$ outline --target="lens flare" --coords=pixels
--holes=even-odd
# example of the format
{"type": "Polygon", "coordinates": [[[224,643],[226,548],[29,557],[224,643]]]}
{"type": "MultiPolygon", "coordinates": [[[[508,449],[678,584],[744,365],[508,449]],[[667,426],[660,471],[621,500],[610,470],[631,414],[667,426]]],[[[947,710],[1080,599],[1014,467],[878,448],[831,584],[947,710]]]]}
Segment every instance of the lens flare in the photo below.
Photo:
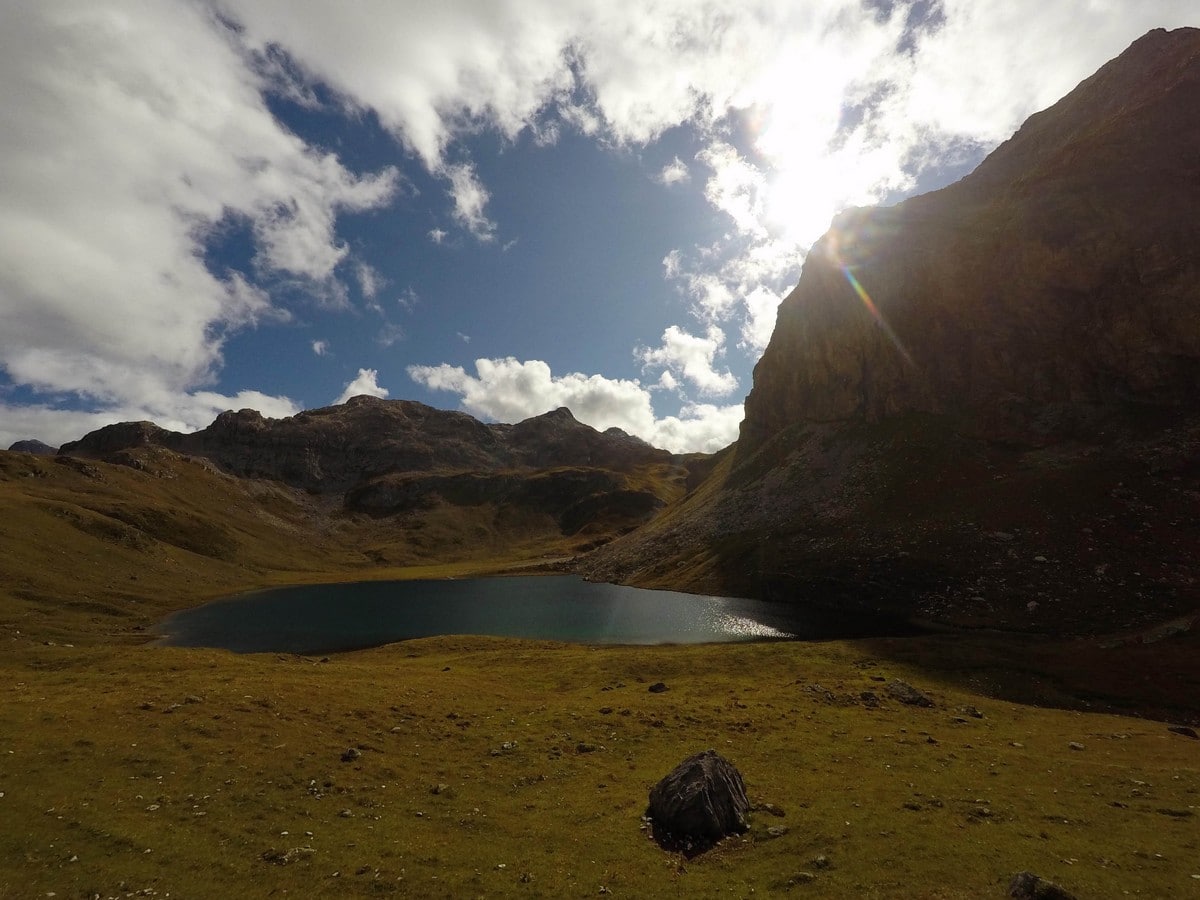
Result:
{"type": "Polygon", "coordinates": [[[851,266],[844,261],[840,252],[840,232],[836,227],[831,233],[831,238],[828,244],[828,255],[847,281],[876,323],[888,338],[909,366],[915,366],[912,357],[882,314],[866,289],[853,272],[851,266]]]}

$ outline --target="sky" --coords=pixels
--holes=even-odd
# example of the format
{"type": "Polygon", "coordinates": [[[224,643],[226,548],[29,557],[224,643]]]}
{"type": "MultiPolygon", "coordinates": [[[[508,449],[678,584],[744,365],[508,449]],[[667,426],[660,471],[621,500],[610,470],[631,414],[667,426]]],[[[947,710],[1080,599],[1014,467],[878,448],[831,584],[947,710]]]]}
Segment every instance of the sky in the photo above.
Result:
{"type": "Polygon", "coordinates": [[[770,338],[777,305],[797,282],[807,250],[845,206],[893,202],[955,181],[1018,127],[1153,27],[1200,26],[1195,0],[638,0],[39,0],[0,8],[0,447],[32,437],[57,446],[111,422],[146,419],[179,431],[202,429],[225,409],[251,408],[276,418],[365,394],[464,410],[486,421],[513,422],[563,406],[595,428],[618,427],[674,452],[715,451],[735,440],[754,365],[770,338]]]}

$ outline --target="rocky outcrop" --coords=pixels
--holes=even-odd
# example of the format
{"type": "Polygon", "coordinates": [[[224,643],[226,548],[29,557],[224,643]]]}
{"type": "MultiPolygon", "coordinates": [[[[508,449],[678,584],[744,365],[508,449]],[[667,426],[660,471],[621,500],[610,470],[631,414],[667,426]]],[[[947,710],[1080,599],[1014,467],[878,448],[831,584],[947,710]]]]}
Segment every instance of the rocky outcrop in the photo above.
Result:
{"type": "Polygon", "coordinates": [[[772,340],[756,369],[739,440],[731,452],[713,459],[709,480],[677,509],[607,547],[585,564],[588,577],[770,598],[869,616],[881,613],[967,625],[1073,632],[1143,626],[1200,608],[1200,579],[1191,562],[1200,552],[1200,523],[1193,508],[1200,491],[1200,142],[1200,29],[1150,32],[1057,104],[1033,117],[962,182],[889,208],[853,210],[841,215],[809,255],[796,288],[782,303],[772,340]]]}
{"type": "Polygon", "coordinates": [[[799,284],[781,305],[773,338],[756,369],[738,451],[747,456],[781,429],[805,421],[876,420],[911,412],[951,416],[961,430],[981,436],[1035,442],[1092,434],[1136,410],[1197,406],[1200,396],[1200,116],[1200,29],[1151,32],[1052,107],[1034,116],[970,175],[951,187],[886,208],[851,210],[841,215],[807,258],[799,284]]]}
{"type": "Polygon", "coordinates": [[[269,478],[314,492],[343,492],[389,473],[471,471],[477,472],[583,466],[627,472],[643,465],[670,462],[672,455],[622,433],[602,433],[575,420],[568,410],[560,409],[515,425],[485,424],[464,413],[440,410],[413,401],[395,401],[359,396],[342,405],[307,411],[282,419],[268,419],[253,410],[223,412],[207,429],[191,434],[172,433],[147,422],[110,425],[62,447],[63,454],[102,457],[130,447],[154,445],[211,460],[228,473],[243,477],[269,478]]]}
{"type": "Polygon", "coordinates": [[[1017,900],[1075,900],[1075,896],[1055,883],[1030,872],[1026,871],[1014,875],[1009,886],[1008,896],[1017,900]]]}
{"type": "Polygon", "coordinates": [[[556,523],[560,535],[610,535],[626,532],[649,519],[666,503],[661,492],[628,483],[632,474],[664,466],[680,480],[687,478],[683,462],[615,428],[602,433],[579,422],[565,407],[516,424],[485,424],[462,412],[439,410],[419,403],[358,396],[341,405],[308,411],[282,419],[268,419],[253,410],[223,412],[209,427],[193,434],[174,433],[147,422],[122,423],[102,428],[64,446],[61,453],[126,463],[132,450],[159,448],[209,460],[230,476],[276,480],[311,493],[342,495],[345,510],[380,517],[420,513],[446,506],[538,514],[556,523]]]}
{"type": "Polygon", "coordinates": [[[556,519],[562,535],[576,535],[592,526],[599,526],[602,530],[627,531],[645,521],[666,503],[651,491],[626,489],[620,476],[613,471],[587,468],[559,468],[547,471],[509,472],[406,473],[383,476],[358,485],[346,493],[345,504],[349,510],[384,516],[429,509],[444,503],[462,507],[476,507],[488,504],[543,513],[556,519]]]}

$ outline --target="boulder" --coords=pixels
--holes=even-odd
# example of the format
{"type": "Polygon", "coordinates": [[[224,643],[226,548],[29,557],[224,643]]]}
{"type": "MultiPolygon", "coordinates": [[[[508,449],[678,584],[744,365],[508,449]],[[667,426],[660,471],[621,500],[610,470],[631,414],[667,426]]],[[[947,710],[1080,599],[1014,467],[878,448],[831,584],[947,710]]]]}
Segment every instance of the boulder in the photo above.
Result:
{"type": "Polygon", "coordinates": [[[898,680],[893,680],[886,685],[886,692],[892,698],[904,704],[926,707],[931,707],[935,705],[932,699],[922,692],[904,681],[898,680]]]}
{"type": "Polygon", "coordinates": [[[1075,900],[1075,896],[1053,882],[1047,880],[1030,872],[1026,871],[1014,875],[1009,887],[1009,896],[1018,900],[1075,900]]]}
{"type": "Polygon", "coordinates": [[[664,846],[699,851],[711,846],[727,835],[744,833],[748,828],[747,818],[750,807],[741,773],[712,748],[686,758],[650,790],[647,816],[653,823],[655,837],[664,846]]]}

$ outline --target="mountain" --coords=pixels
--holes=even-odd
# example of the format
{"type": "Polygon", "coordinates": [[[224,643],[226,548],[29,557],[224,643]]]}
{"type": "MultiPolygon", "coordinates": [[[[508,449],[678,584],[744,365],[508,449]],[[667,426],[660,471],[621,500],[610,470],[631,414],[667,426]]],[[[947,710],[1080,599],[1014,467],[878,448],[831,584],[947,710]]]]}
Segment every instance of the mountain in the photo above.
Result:
{"type": "Polygon", "coordinates": [[[609,546],[588,564],[592,576],[747,594],[966,624],[1053,630],[1084,630],[1123,626],[1196,608],[1200,439],[1200,99],[1200,29],[1150,32],[1052,107],[1033,116],[970,175],[947,188],[890,207],[851,210],[811,249],[796,289],[782,302],[772,339],[756,369],[738,442],[684,504],[636,534],[609,546]]]}
{"type": "Polygon", "coordinates": [[[8,448],[10,452],[22,452],[42,456],[54,456],[58,452],[57,448],[48,445],[41,441],[31,439],[18,441],[14,443],[8,448]]]}
{"type": "MultiPolygon", "coordinates": [[[[575,546],[584,549],[645,521],[679,493],[688,473],[680,460],[615,428],[602,433],[577,421],[567,409],[559,409],[517,424],[485,424],[464,413],[439,410],[414,402],[358,396],[341,405],[307,411],[282,419],[267,419],[254,410],[226,411],[204,430],[189,434],[168,431],[150,422],[127,422],[104,427],[60,448],[63,456],[100,459],[141,468],[149,465],[144,450],[159,450],[210,461],[223,473],[243,479],[267,479],[339,503],[342,513],[386,518],[413,531],[428,531],[431,517],[445,517],[447,510],[473,510],[497,529],[526,537],[543,530],[550,537],[581,535],[590,538],[575,546]]],[[[466,537],[458,534],[452,543],[459,546],[466,537]]]]}

